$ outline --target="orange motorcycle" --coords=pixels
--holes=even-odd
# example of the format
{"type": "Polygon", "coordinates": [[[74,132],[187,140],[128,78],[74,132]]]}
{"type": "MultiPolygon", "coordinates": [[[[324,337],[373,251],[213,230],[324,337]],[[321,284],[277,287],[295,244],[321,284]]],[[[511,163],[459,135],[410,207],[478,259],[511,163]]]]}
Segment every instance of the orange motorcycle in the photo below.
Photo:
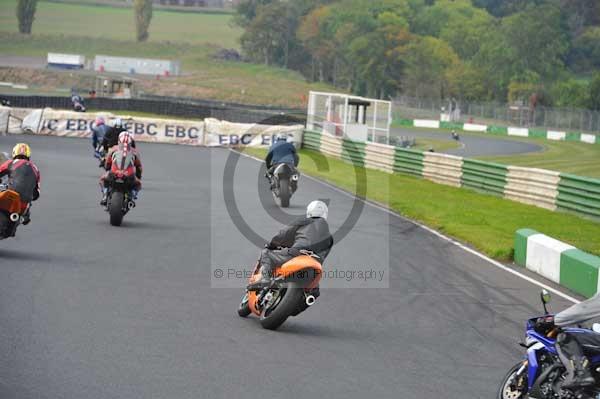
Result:
{"type": "Polygon", "coordinates": [[[19,193],[9,189],[5,184],[0,184],[0,240],[15,236],[17,226],[22,222],[22,215],[26,209],[26,206],[21,201],[19,193]]]}
{"type": "MultiPolygon", "coordinates": [[[[301,255],[292,259],[276,269],[268,287],[255,291],[246,290],[238,309],[239,316],[246,317],[252,313],[260,317],[260,322],[263,328],[273,330],[277,329],[291,316],[296,316],[314,304],[318,295],[318,285],[322,275],[322,267],[317,255],[309,251],[301,251],[301,255]]],[[[259,261],[258,261],[249,280],[250,285],[259,281],[263,278],[259,261]]]]}

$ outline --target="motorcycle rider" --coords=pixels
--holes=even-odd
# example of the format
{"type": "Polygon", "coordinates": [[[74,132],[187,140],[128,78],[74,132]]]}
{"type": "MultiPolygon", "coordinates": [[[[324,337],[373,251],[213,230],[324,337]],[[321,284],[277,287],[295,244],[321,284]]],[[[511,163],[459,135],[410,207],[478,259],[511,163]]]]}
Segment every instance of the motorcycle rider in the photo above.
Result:
{"type": "MultiPolygon", "coordinates": [[[[319,260],[322,264],[329,253],[333,245],[333,238],[330,233],[327,221],[328,213],[328,207],[324,202],[317,200],[312,202],[307,206],[306,213],[306,217],[298,219],[287,226],[278,233],[262,251],[259,262],[262,269],[262,278],[259,282],[248,285],[247,290],[258,290],[268,286],[276,268],[282,265],[286,262],[300,255],[302,250],[306,250],[311,251],[319,256],[319,260]]],[[[318,290],[315,295],[318,296],[318,290]]]]}
{"type": "Polygon", "coordinates": [[[9,188],[19,193],[23,206],[21,210],[23,220],[22,224],[25,225],[29,224],[31,219],[31,214],[30,210],[32,201],[36,201],[40,195],[40,172],[36,165],[30,160],[31,154],[31,148],[25,143],[17,143],[12,150],[12,160],[5,161],[0,167],[0,179],[8,175],[8,184],[9,188]]]}
{"type": "Polygon", "coordinates": [[[105,153],[108,153],[109,149],[118,144],[119,135],[123,132],[128,130],[124,126],[121,118],[116,118],[113,122],[112,126],[109,127],[105,133],[102,141],[102,145],[104,149],[105,153]]]}
{"type": "Polygon", "coordinates": [[[278,134],[267,155],[265,161],[267,172],[265,177],[271,181],[271,177],[275,167],[279,164],[284,163],[290,165],[294,169],[299,165],[299,158],[295,146],[291,143],[287,141],[287,136],[284,134],[278,134]]]}
{"type": "MultiPolygon", "coordinates": [[[[595,381],[591,373],[590,367],[590,363],[583,351],[583,347],[600,348],[600,335],[592,330],[586,330],[582,329],[575,332],[560,331],[557,337],[556,344],[556,348],[562,363],[566,368],[568,372],[568,377],[562,385],[565,388],[583,387],[593,385],[595,381]]],[[[550,326],[563,327],[572,325],[576,325],[594,318],[600,317],[600,292],[593,297],[587,300],[572,306],[555,315],[553,319],[543,318],[539,319],[537,324],[550,324],[550,326]]]]}
{"type": "Polygon", "coordinates": [[[119,138],[118,146],[107,154],[105,166],[107,172],[101,176],[100,182],[103,195],[100,204],[104,207],[107,203],[108,193],[108,189],[116,171],[123,171],[128,176],[127,178],[131,187],[131,194],[133,199],[137,200],[139,191],[141,190],[142,166],[141,161],[136,150],[132,147],[130,133],[122,133],[119,138]]]}
{"type": "Polygon", "coordinates": [[[98,147],[103,141],[105,135],[109,128],[105,123],[105,119],[101,116],[97,116],[94,123],[91,127],[92,135],[92,143],[96,156],[99,156],[98,147]]]}
{"type": "Polygon", "coordinates": [[[73,88],[71,91],[71,99],[73,110],[79,112],[85,112],[85,109],[84,100],[73,88]]]}

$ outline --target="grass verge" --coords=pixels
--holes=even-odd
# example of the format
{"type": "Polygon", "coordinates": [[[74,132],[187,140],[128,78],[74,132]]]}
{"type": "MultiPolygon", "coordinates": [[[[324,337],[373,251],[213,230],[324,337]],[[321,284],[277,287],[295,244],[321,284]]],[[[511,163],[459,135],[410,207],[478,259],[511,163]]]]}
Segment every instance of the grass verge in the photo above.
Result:
{"type": "MultiPolygon", "coordinates": [[[[528,227],[568,243],[593,254],[600,255],[600,223],[562,212],[554,212],[465,189],[450,187],[414,177],[400,174],[391,175],[383,172],[367,169],[367,198],[383,204],[402,215],[425,224],[445,234],[467,243],[489,256],[502,261],[512,260],[514,233],[519,228],[528,227]],[[388,186],[390,191],[381,189],[388,186]]],[[[304,173],[324,180],[350,192],[357,192],[354,169],[351,164],[307,150],[301,150],[300,170],[304,173]],[[319,163],[328,162],[328,172],[314,162],[315,158],[319,163]]],[[[244,153],[264,158],[267,150],[254,148],[245,148],[244,153]]]]}

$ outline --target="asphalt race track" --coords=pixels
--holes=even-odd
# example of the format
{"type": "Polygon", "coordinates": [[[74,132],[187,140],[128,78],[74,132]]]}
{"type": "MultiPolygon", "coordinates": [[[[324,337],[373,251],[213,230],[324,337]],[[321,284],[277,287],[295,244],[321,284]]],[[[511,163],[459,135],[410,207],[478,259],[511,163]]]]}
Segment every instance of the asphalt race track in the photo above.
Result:
{"type": "MultiPolygon", "coordinates": [[[[459,132],[461,147],[444,151],[444,153],[466,157],[492,156],[521,154],[540,151],[543,149],[541,146],[527,142],[512,140],[507,138],[489,137],[483,137],[474,135],[464,134],[459,132]]],[[[451,140],[451,135],[437,131],[429,131],[421,129],[391,128],[391,134],[396,136],[412,138],[438,139],[451,140]]]]}
{"type": "MultiPolygon", "coordinates": [[[[223,197],[223,171],[231,151],[151,144],[140,145],[145,169],[144,188],[137,208],[127,215],[121,228],[110,227],[107,214],[99,207],[98,170],[88,140],[16,136],[0,138],[0,150],[7,151],[19,140],[28,141],[43,175],[42,198],[33,206],[33,222],[20,228],[15,238],[0,243],[0,399],[85,399],[310,398],[492,398],[507,369],[519,360],[523,352],[517,344],[523,337],[525,319],[540,313],[538,287],[484,261],[410,223],[367,205],[349,234],[335,246],[324,267],[330,269],[364,265],[388,271],[389,288],[324,288],[316,305],[275,332],[262,330],[256,318],[240,319],[235,312],[242,292],[241,288],[213,288],[215,268],[251,267],[259,252],[235,226],[241,218],[229,216],[223,197]]],[[[281,224],[266,214],[277,210],[273,204],[261,207],[256,189],[266,190],[257,161],[241,157],[237,166],[234,184],[236,202],[244,221],[265,238],[279,230],[281,224]]],[[[308,201],[317,198],[329,199],[331,228],[336,231],[351,210],[352,198],[304,177],[290,211],[299,215],[308,201]]],[[[553,309],[563,309],[569,303],[554,296],[553,309]]]]}

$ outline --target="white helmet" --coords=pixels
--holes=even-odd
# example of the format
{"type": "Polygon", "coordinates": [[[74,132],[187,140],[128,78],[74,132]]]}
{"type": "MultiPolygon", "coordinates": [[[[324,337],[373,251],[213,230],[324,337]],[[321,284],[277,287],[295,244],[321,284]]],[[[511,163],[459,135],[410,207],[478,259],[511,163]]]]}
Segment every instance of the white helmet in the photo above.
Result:
{"type": "Polygon", "coordinates": [[[283,141],[283,140],[287,141],[287,134],[283,133],[279,133],[275,136],[275,140],[278,141],[283,141]]]}
{"type": "Polygon", "coordinates": [[[308,218],[312,218],[319,217],[327,220],[328,212],[328,207],[323,201],[315,200],[310,203],[307,207],[306,216],[308,218]]]}
{"type": "Polygon", "coordinates": [[[115,120],[114,118],[113,125],[114,127],[119,128],[123,126],[123,122],[122,122],[121,118],[116,118],[115,120]]]}

